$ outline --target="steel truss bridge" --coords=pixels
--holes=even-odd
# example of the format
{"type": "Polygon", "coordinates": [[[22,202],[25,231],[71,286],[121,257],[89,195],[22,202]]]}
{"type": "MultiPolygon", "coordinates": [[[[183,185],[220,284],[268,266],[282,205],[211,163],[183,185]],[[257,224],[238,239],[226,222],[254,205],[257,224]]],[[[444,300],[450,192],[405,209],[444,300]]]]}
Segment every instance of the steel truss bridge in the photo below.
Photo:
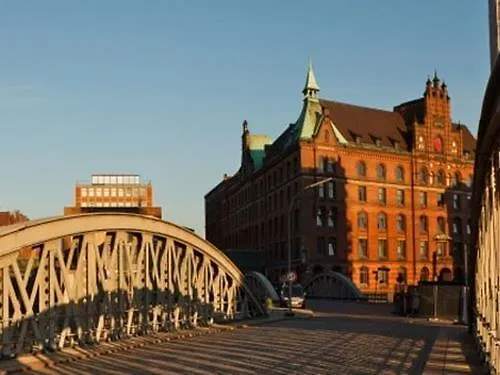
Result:
{"type": "Polygon", "coordinates": [[[480,348],[494,373],[500,373],[500,181],[500,59],[496,59],[496,63],[490,77],[484,99],[479,127],[474,176],[473,203],[473,227],[475,243],[475,253],[472,259],[471,271],[475,273],[472,291],[473,318],[472,327],[475,331],[480,348]]]}
{"type": "Polygon", "coordinates": [[[171,223],[143,215],[98,213],[45,219],[5,227],[0,230],[0,318],[1,354],[6,357],[21,353],[42,350],[55,350],[66,346],[97,343],[103,340],[117,340],[128,336],[209,324],[224,321],[261,316],[266,313],[262,301],[254,296],[267,294],[259,291],[259,282],[247,283],[238,268],[218,249],[193,233],[171,223]]]}

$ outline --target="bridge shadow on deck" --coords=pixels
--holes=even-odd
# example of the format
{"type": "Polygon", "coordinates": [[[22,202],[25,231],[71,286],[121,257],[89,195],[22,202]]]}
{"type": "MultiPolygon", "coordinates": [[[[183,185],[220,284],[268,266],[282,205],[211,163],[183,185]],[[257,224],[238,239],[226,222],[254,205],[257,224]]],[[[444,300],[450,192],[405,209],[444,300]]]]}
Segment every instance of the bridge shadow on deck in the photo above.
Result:
{"type": "Polygon", "coordinates": [[[136,348],[132,351],[123,351],[95,358],[90,361],[79,361],[49,370],[42,370],[36,373],[69,374],[117,374],[141,374],[145,373],[164,374],[331,374],[347,375],[352,374],[449,374],[482,373],[463,352],[468,338],[464,327],[431,324],[423,320],[411,322],[401,317],[385,316],[376,312],[370,314],[368,304],[358,304],[357,308],[365,308],[365,314],[357,314],[349,317],[339,313],[318,312],[317,317],[310,319],[285,320],[239,330],[212,335],[195,337],[136,348]],[[465,366],[468,358],[470,367],[465,366]]]}

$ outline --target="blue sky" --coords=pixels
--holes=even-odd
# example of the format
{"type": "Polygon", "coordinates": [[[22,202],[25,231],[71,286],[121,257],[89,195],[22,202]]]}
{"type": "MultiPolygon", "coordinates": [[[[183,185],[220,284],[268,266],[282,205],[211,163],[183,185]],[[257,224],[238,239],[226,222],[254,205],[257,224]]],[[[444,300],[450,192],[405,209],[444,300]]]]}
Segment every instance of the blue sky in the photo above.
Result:
{"type": "Polygon", "coordinates": [[[204,195],[221,180],[224,173],[233,174],[239,166],[241,123],[246,119],[252,132],[269,134],[273,138],[298,117],[308,59],[312,58],[323,98],[386,109],[422,95],[426,78],[436,70],[447,82],[452,102],[453,119],[467,124],[476,132],[483,94],[489,71],[487,16],[487,1],[454,0],[388,1],[358,0],[279,1],[197,0],[105,0],[70,1],[4,0],[0,2],[0,209],[19,209],[32,218],[62,214],[63,207],[72,204],[74,182],[89,179],[92,173],[137,173],[154,184],[156,203],[163,207],[166,219],[194,228],[204,236],[204,195]]]}

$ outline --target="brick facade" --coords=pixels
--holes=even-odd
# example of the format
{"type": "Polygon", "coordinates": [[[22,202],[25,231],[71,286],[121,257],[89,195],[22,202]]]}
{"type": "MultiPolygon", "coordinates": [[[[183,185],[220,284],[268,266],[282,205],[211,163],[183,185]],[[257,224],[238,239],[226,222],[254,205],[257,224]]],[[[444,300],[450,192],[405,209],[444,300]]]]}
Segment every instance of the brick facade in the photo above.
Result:
{"type": "Polygon", "coordinates": [[[332,270],[344,273],[365,293],[380,291],[393,292],[400,274],[409,284],[440,277],[446,279],[463,277],[464,257],[470,242],[470,201],[475,145],[475,139],[464,125],[452,123],[449,97],[446,85],[436,77],[426,83],[424,97],[399,105],[392,112],[317,99],[314,95],[319,89],[314,86],[312,91],[304,89],[304,107],[298,121],[290,126],[274,141],[261,146],[262,136],[250,134],[247,122],[243,124],[241,169],[233,176],[228,176],[205,196],[206,220],[206,239],[222,249],[261,249],[265,250],[268,276],[275,284],[287,269],[288,221],[290,217],[293,267],[303,279],[315,273],[332,270]],[[332,179],[317,187],[303,190],[306,186],[328,178],[332,179]]]}

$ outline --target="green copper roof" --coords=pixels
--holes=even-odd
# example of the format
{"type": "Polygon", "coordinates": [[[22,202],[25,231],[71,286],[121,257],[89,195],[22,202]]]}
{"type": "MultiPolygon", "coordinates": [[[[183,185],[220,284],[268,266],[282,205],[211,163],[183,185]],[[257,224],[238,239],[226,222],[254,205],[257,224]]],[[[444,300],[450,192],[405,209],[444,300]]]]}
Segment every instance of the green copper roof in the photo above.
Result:
{"type": "Polygon", "coordinates": [[[312,65],[312,62],[309,62],[309,65],[307,73],[305,85],[303,91],[304,95],[305,95],[312,90],[314,92],[318,92],[320,89],[315,77],[312,65]]]}
{"type": "Polygon", "coordinates": [[[253,163],[254,167],[256,170],[262,167],[263,163],[263,160],[265,156],[265,146],[272,144],[272,140],[269,136],[265,135],[257,134],[248,134],[247,139],[247,146],[250,153],[253,163]]]}

